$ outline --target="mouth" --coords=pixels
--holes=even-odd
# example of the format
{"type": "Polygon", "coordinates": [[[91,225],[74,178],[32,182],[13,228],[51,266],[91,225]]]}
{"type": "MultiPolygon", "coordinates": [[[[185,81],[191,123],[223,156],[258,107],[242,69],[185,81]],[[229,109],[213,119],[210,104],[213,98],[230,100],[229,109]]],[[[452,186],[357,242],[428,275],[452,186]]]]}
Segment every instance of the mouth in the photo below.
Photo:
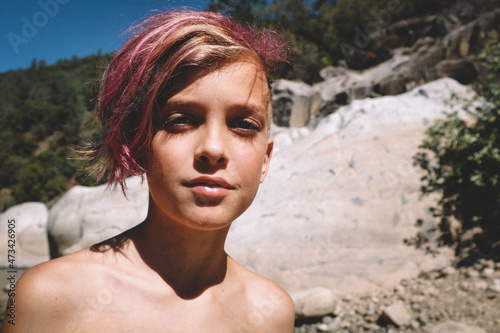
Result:
{"type": "Polygon", "coordinates": [[[199,177],[194,179],[193,179],[186,183],[185,185],[190,188],[199,187],[219,188],[231,190],[235,188],[231,185],[224,179],[220,177],[199,177]]]}
{"type": "Polygon", "coordinates": [[[235,187],[230,184],[222,178],[218,177],[200,177],[191,180],[186,183],[185,182],[185,186],[191,189],[195,197],[195,201],[200,204],[203,205],[218,203],[228,195],[235,187]]]}

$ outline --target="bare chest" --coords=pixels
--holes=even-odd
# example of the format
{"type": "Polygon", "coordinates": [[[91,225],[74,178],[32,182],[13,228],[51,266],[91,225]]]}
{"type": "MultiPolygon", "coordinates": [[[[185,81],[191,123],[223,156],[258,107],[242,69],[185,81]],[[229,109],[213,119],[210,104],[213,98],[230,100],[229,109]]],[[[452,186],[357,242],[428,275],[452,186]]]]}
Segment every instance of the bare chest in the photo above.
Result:
{"type": "Polygon", "coordinates": [[[264,328],[259,320],[258,314],[253,311],[251,306],[240,304],[237,295],[229,295],[200,297],[188,300],[178,299],[169,295],[149,293],[141,293],[136,290],[104,290],[99,290],[79,302],[65,324],[65,332],[215,332],[219,333],[228,332],[265,332],[264,328]]]}

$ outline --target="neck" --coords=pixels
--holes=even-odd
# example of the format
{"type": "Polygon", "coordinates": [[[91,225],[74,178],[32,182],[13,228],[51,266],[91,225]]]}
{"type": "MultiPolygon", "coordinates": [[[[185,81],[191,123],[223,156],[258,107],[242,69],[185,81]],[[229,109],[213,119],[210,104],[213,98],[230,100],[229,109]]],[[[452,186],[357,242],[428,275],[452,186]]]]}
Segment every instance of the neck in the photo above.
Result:
{"type": "Polygon", "coordinates": [[[188,227],[177,222],[172,222],[151,208],[146,219],[135,231],[131,237],[139,254],[147,265],[161,276],[174,290],[178,296],[187,299],[196,297],[208,288],[222,282],[226,274],[227,264],[227,255],[224,250],[224,245],[229,227],[219,230],[198,230],[188,227]]]}

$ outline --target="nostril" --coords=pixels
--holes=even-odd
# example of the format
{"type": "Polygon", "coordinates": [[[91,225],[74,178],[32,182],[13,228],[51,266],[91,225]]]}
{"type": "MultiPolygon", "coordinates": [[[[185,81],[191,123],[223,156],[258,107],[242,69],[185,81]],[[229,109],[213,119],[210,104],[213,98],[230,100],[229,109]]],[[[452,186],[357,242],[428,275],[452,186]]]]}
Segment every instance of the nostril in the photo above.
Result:
{"type": "Polygon", "coordinates": [[[212,163],[217,164],[224,164],[226,161],[225,157],[221,157],[217,159],[213,159],[205,155],[200,155],[198,159],[200,162],[212,164],[212,163]]]}

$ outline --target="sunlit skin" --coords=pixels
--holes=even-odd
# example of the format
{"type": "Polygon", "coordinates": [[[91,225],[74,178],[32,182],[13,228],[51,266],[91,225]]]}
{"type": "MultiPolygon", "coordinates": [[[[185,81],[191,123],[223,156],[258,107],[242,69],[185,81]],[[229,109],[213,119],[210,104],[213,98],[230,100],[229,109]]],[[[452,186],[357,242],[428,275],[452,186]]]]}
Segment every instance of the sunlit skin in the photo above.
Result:
{"type": "Polygon", "coordinates": [[[92,249],[88,249],[36,266],[23,275],[16,286],[16,326],[4,324],[3,332],[293,332],[294,310],[289,295],[274,283],[242,267],[224,252],[224,243],[231,223],[249,207],[268,171],[273,145],[268,135],[268,87],[264,72],[252,60],[243,59],[201,76],[193,76],[186,86],[168,100],[155,120],[156,128],[146,165],[150,196],[149,210],[146,220],[135,228],[92,249]]]}

